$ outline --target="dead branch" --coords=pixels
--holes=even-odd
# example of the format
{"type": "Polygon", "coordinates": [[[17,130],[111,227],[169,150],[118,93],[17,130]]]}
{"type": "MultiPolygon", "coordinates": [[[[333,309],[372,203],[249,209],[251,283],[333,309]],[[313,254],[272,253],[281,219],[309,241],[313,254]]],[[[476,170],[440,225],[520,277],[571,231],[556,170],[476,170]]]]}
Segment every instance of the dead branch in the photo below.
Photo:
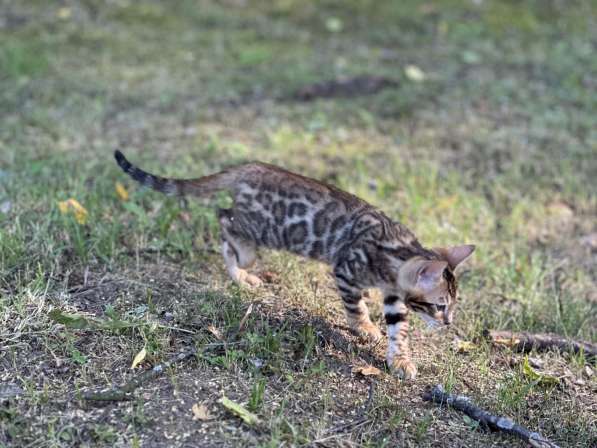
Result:
{"type": "Polygon", "coordinates": [[[169,360],[155,366],[150,370],[145,371],[134,377],[123,385],[97,392],[87,392],[83,394],[83,399],[91,401],[122,401],[131,400],[133,391],[143,384],[161,375],[175,363],[188,360],[195,357],[197,350],[193,347],[192,349],[178,354],[169,360]]]}
{"type": "Polygon", "coordinates": [[[85,392],[82,397],[86,400],[91,401],[125,401],[133,399],[132,393],[140,386],[160,376],[170,368],[179,362],[185,362],[201,356],[216,347],[221,348],[234,343],[223,342],[221,343],[214,343],[203,345],[203,350],[200,354],[195,347],[178,354],[172,358],[162,363],[155,366],[151,369],[140,373],[132,378],[122,386],[117,386],[97,392],[85,392]]]}
{"type": "Polygon", "coordinates": [[[534,334],[526,332],[498,331],[496,330],[486,330],[484,334],[495,344],[509,347],[516,351],[523,352],[528,352],[534,349],[541,351],[545,351],[551,349],[557,349],[563,352],[572,352],[576,354],[583,352],[587,360],[591,361],[597,358],[597,346],[588,342],[572,340],[559,335],[550,333],[542,334],[534,334]]]}
{"type": "Polygon", "coordinates": [[[344,79],[334,79],[316,83],[302,87],[292,95],[293,99],[301,101],[311,101],[320,98],[352,97],[362,95],[368,95],[375,94],[386,88],[396,88],[399,84],[397,80],[383,77],[367,75],[344,79]]]}
{"type": "Polygon", "coordinates": [[[498,431],[502,431],[520,438],[534,447],[543,448],[559,448],[557,445],[542,436],[538,433],[532,432],[526,428],[519,425],[510,419],[505,417],[494,415],[478,407],[471,402],[470,398],[460,395],[453,395],[445,392],[442,385],[436,385],[431,390],[427,390],[423,395],[423,400],[427,401],[431,401],[442,405],[446,404],[453,408],[462,412],[478,422],[483,428],[498,431]]]}

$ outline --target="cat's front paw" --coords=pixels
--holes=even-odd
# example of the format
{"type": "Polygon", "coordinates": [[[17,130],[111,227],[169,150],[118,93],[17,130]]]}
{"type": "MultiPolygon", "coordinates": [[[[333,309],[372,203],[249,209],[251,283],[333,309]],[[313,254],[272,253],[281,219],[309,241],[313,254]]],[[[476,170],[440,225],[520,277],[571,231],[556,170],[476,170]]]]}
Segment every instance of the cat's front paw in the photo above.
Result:
{"type": "Polygon", "coordinates": [[[416,378],[417,371],[416,366],[408,359],[399,357],[394,360],[390,366],[391,372],[398,377],[403,380],[410,380],[416,378]]]}
{"type": "Polygon", "coordinates": [[[377,342],[382,338],[382,334],[378,327],[374,324],[370,322],[366,322],[368,323],[363,323],[359,325],[354,330],[358,336],[363,338],[371,342],[377,342]]]}

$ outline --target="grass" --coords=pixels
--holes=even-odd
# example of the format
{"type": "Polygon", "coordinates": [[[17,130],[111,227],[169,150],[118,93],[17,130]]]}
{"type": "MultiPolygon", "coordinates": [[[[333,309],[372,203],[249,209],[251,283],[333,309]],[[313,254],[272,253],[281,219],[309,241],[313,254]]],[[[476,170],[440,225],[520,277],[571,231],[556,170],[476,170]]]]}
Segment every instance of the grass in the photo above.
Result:
{"type": "MultiPolygon", "coordinates": [[[[531,354],[543,371],[561,378],[558,387],[546,387],[524,374],[521,357],[489,346],[480,339],[484,328],[554,332],[596,342],[595,239],[597,216],[597,157],[594,43],[597,11],[591,1],[378,2],[368,1],[259,1],[105,2],[81,0],[59,6],[38,0],[0,5],[0,364],[0,446],[418,446],[523,446],[505,435],[484,433],[460,414],[426,405],[419,397],[426,385],[440,383],[569,447],[595,445],[595,377],[585,359],[553,353],[531,354]],[[473,241],[479,249],[461,273],[461,304],[455,321],[460,338],[476,343],[467,353],[456,352],[454,332],[428,333],[416,320],[411,346],[421,375],[416,382],[402,383],[383,369],[383,345],[371,347],[348,332],[326,267],[285,254],[264,251],[257,272],[271,280],[261,291],[245,291],[231,284],[223,270],[213,205],[196,200],[185,204],[136,187],[121,174],[111,156],[117,147],[146,169],[172,176],[197,176],[248,160],[264,160],[333,183],[369,201],[409,226],[429,246],[473,241]],[[137,390],[133,400],[94,408],[80,399],[81,392],[127,381],[134,356],[145,346],[148,355],[138,369],[147,369],[184,348],[216,342],[233,336],[250,303],[254,305],[238,343],[210,352],[137,390]],[[285,99],[298,88],[321,80],[365,74],[397,78],[399,86],[371,95],[302,102],[285,99]],[[224,410],[217,402],[224,395],[257,414],[262,424],[251,428],[224,410]],[[49,317],[53,309],[107,323],[93,328],[68,328],[49,317]],[[74,198],[89,212],[85,223],[59,211],[58,202],[74,198]],[[376,365],[383,373],[370,379],[353,373],[353,366],[376,365]],[[205,403],[214,420],[192,421],[194,403],[205,403]],[[426,75],[422,83],[407,75],[406,66],[415,65],[426,75]],[[130,194],[126,202],[116,193],[115,182],[122,182],[130,194]]],[[[382,322],[379,304],[371,305],[375,320],[382,322]]]]}

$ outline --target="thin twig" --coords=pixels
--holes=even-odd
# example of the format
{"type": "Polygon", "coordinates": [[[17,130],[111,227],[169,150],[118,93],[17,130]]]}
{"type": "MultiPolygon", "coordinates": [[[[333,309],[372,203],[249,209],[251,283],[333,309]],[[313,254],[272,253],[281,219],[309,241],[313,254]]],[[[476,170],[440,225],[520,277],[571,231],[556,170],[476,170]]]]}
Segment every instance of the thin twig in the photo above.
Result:
{"type": "Polygon", "coordinates": [[[201,354],[194,347],[178,354],[172,358],[145,371],[137,375],[132,378],[122,386],[117,386],[97,392],[85,392],[82,397],[86,400],[91,401],[125,401],[133,399],[132,393],[140,386],[161,375],[176,363],[188,361],[209,351],[214,348],[218,348],[235,343],[225,342],[219,343],[212,343],[204,345],[201,354]]]}
{"type": "Polygon", "coordinates": [[[190,334],[196,334],[196,331],[186,329],[178,327],[170,326],[161,324],[157,324],[158,328],[168,329],[174,331],[190,334]]]}
{"type": "Polygon", "coordinates": [[[494,415],[478,407],[471,402],[470,398],[460,395],[453,395],[446,392],[442,385],[436,385],[431,390],[427,390],[423,395],[423,400],[428,401],[432,401],[441,405],[447,404],[453,408],[462,412],[480,423],[483,428],[488,428],[497,431],[502,431],[515,436],[538,448],[559,448],[557,445],[545,438],[537,432],[532,432],[526,428],[517,424],[509,418],[494,415]]]}
{"type": "Polygon", "coordinates": [[[369,418],[361,418],[354,421],[334,427],[327,432],[328,435],[322,438],[314,440],[311,444],[321,444],[326,441],[327,441],[336,437],[341,433],[345,432],[350,429],[354,429],[365,424],[369,422],[369,418]]]}
{"type": "Polygon", "coordinates": [[[239,324],[238,331],[239,334],[243,332],[245,324],[253,309],[253,303],[251,303],[247,309],[239,324]]]}
{"type": "Polygon", "coordinates": [[[232,331],[227,335],[227,339],[231,340],[235,340],[239,338],[239,337],[243,332],[245,328],[246,323],[253,309],[253,303],[251,303],[248,307],[245,313],[241,319],[239,323],[239,325],[237,329],[232,331]]]}
{"type": "Polygon", "coordinates": [[[196,356],[197,350],[194,348],[185,352],[180,353],[169,360],[155,366],[151,370],[147,370],[136,376],[123,385],[98,392],[87,392],[83,394],[83,399],[91,401],[124,401],[131,400],[133,391],[143,384],[161,375],[176,362],[185,361],[196,356]]]}

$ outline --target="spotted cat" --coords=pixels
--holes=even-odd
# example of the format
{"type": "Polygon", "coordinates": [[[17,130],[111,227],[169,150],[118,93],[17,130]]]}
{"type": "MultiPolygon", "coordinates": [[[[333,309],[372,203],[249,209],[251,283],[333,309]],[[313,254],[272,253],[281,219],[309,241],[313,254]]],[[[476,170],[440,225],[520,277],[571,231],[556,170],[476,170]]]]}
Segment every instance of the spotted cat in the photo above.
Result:
{"type": "Polygon", "coordinates": [[[473,244],[429,250],[423,247],[411,231],[401,224],[393,221],[382,212],[359,198],[332,186],[265,163],[249,163],[196,179],[181,180],[158,177],[133,166],[120,151],[115,151],[117,164],[135,180],[145,186],[170,195],[208,196],[220,190],[230,191],[234,201],[232,208],[218,210],[222,239],[222,252],[228,273],[236,283],[257,287],[262,280],[247,271],[255,261],[257,247],[263,247],[284,250],[327,263],[332,267],[337,287],[341,296],[350,327],[359,334],[374,340],[382,338],[379,328],[371,322],[362,291],[369,288],[379,288],[383,294],[388,337],[387,365],[404,379],[415,378],[416,368],[411,360],[408,342],[408,311],[419,313],[428,323],[449,325],[452,321],[457,299],[457,284],[454,274],[455,267],[474,251],[473,244]]]}

